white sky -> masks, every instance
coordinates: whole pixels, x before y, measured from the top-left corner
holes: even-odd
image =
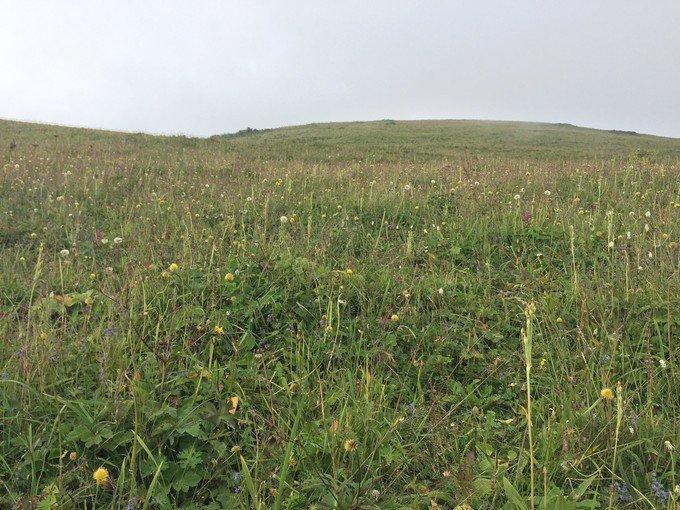
[[[234,131],[248,126],[261,128],[321,121],[426,118],[471,118],[567,122],[594,127],[629,130],[680,137],[680,0],[400,1],[396,0],[230,1],[65,1],[0,0],[0,117],[122,130],[207,135]]]

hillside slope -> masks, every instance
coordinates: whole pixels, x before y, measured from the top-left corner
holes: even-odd
[[[158,136],[56,126],[10,121],[0,121],[0,150],[5,150],[13,140],[20,146],[40,146],[44,148],[69,146],[74,149],[95,144],[101,147],[115,147],[117,151],[128,147],[171,150],[192,148],[230,154],[247,159],[270,160],[298,160],[310,162],[342,162],[355,161],[374,162],[456,160],[471,156],[487,158],[504,157],[541,160],[622,159],[641,156],[667,160],[680,157],[680,139],[660,137],[627,132],[599,130],[559,124],[495,121],[449,120],[405,121],[386,121],[314,124],[263,130],[244,130],[236,134],[219,135],[206,139],[177,136]]]

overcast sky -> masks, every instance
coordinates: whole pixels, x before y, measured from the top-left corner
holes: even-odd
[[[436,1],[357,0],[267,1],[60,1],[0,0],[0,117],[121,130],[207,135],[234,131],[248,126],[262,128],[322,121],[382,119],[461,118],[568,122],[585,126],[629,130],[680,137],[680,0]]]

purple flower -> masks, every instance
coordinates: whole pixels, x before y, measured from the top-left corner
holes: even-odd
[[[631,496],[628,485],[624,482],[614,481],[613,486],[617,496],[619,502],[629,502],[633,500],[632,494]]]
[[[652,483],[651,484],[651,490],[660,502],[664,504],[666,503],[669,497],[670,493],[658,480],[654,472],[651,476]]]
[[[532,215],[530,211],[526,211],[526,209],[522,214],[521,219],[522,217],[522,221],[526,224],[530,222],[532,218]]]

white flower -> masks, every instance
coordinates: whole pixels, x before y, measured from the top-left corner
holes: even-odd
[[[444,289],[443,288],[439,288],[438,290],[438,294],[441,295],[445,294],[444,293]]]
[[[287,216],[284,215],[280,217],[280,222],[281,224],[285,224],[289,221]]]
[[[614,248],[614,242],[612,239],[608,244],[608,248]]]
[[[648,253],[648,258],[651,258],[649,259],[653,258],[653,254],[650,250]]]
[[[664,441],[664,445],[665,449],[669,452],[671,452],[674,450],[674,446],[672,444],[669,440]]]
[[[645,232],[649,232],[650,228],[649,224],[645,224],[644,227]]]
[[[650,211],[646,211],[645,213],[645,217],[649,218],[650,216],[651,218],[651,213]]]
[[[629,231],[627,231],[626,235],[627,239],[631,239],[631,232]]]
[[[514,196],[514,200],[518,201],[520,200],[520,196],[519,194],[515,194]]]
[[[109,241],[108,238],[102,238],[101,240],[101,244],[104,245],[108,244]]]
[[[405,192],[406,191],[410,191],[412,188],[410,184],[406,184],[404,187]]]
[[[550,190],[545,190],[544,193],[545,196],[550,196],[551,194]]]
[[[249,197],[246,197],[246,201],[248,202],[252,202],[253,198],[251,196],[247,196]]]
[[[124,240],[120,237],[115,237],[113,240],[114,244],[121,244],[123,241]]]
[[[71,252],[67,249],[63,249],[60,251],[60,255],[63,257],[67,257],[70,253]]]
[[[658,360],[660,368],[665,369],[667,368],[667,364],[665,359],[661,358],[660,357],[659,362]]]

